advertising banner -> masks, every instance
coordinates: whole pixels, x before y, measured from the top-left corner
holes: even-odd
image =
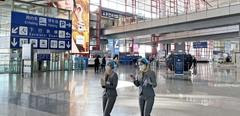
[[[89,42],[90,44],[89,37],[89,20],[90,22],[89,13],[89,0],[60,0],[62,1],[57,1],[52,3],[52,6],[55,7],[63,9],[71,10],[72,12],[71,17],[72,15],[72,48],[71,52],[74,53],[89,53]]]
[[[89,26],[90,28],[89,21],[89,0],[75,0],[74,8],[72,14],[72,23],[73,21],[72,30],[72,41],[73,39],[72,46],[72,53],[89,53]]]

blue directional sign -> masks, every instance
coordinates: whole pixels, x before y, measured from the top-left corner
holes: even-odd
[[[37,60],[40,61],[44,61],[45,60],[50,61],[50,58],[51,60],[50,54],[37,54]]]
[[[12,12],[11,31],[11,38],[10,47],[13,48],[21,48],[23,44],[31,43],[33,44],[33,48],[38,49],[47,49],[66,50],[70,50],[71,48],[72,28],[72,24],[71,20],[61,19],[35,15],[22,13],[18,12]]]
[[[179,54],[175,55],[174,64],[175,62],[175,74],[180,75],[182,75],[184,72],[184,55],[182,54]]]
[[[208,43],[206,42],[193,42],[193,48],[196,48],[194,49],[199,48],[207,48],[208,47]]]

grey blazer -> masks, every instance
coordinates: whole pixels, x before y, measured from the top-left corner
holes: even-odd
[[[103,94],[103,96],[112,97],[116,97],[118,95],[117,92],[116,88],[118,83],[118,76],[114,71],[113,74],[109,77],[106,78],[106,82],[105,86],[101,86],[104,88],[105,88]]]
[[[157,85],[155,72],[151,70],[148,71],[144,73],[143,72],[143,77],[137,77],[137,78],[134,82],[134,83],[138,88],[139,86],[139,95],[142,96],[146,97],[155,96],[155,93],[153,87],[154,89]]]

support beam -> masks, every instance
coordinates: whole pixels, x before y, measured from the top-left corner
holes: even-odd
[[[111,37],[112,36],[116,38],[122,38],[132,36],[150,35],[155,33],[160,34],[178,32],[195,30],[200,29],[204,29],[208,28],[217,27],[240,24],[240,11],[237,9],[240,9],[240,5],[234,5],[236,6],[223,7],[218,9],[214,9],[206,11],[184,15],[177,16],[175,17],[171,17],[159,19],[155,19],[151,21],[141,22],[134,24],[125,26],[110,28],[106,29],[104,34],[107,36]]]
[[[164,44],[167,43],[174,43],[178,42],[191,41],[207,40],[218,40],[229,39],[234,40],[232,39],[237,40],[239,40],[240,37],[239,32],[234,32],[230,33],[221,34],[211,35],[204,36],[194,37],[184,38],[172,40],[160,40],[160,42]]]
[[[205,12],[199,12],[198,16],[198,13],[189,15],[187,16],[180,16],[162,19],[158,19],[150,21],[138,23],[139,24],[134,24],[126,26],[111,28],[105,30],[105,36],[110,37],[112,36],[116,38],[122,38],[132,36],[138,36],[156,34],[161,34],[179,32],[195,30],[200,29],[205,29],[209,28],[225,26],[234,25],[240,24],[240,11],[237,11],[233,10],[229,11],[227,10],[240,8],[240,4],[239,6],[233,6],[233,8],[229,8],[229,7],[219,9]],[[213,16],[210,16],[211,12]]]

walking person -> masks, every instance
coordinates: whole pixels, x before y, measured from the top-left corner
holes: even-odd
[[[116,88],[118,83],[118,76],[116,72],[114,72],[114,61],[109,61],[111,62],[108,62],[106,66],[106,70],[103,78],[101,78],[101,85],[103,89],[104,87],[103,98],[103,116],[111,116],[110,114],[114,106],[117,96],[117,92]]]
[[[101,65],[101,71],[105,72],[106,60],[106,59],[107,58],[103,57]]]
[[[197,73],[197,61],[196,57],[193,57],[192,64],[193,62],[193,74],[196,75]]]
[[[119,65],[119,57],[120,56],[116,55],[113,57],[113,61],[115,62],[115,67],[118,67]]]
[[[154,106],[155,93],[153,87],[154,89],[157,85],[155,72],[150,69],[149,61],[147,59],[143,58],[142,57],[139,61],[139,71],[136,77],[132,75],[130,75],[130,76],[132,80],[137,87],[139,87],[139,103],[141,114],[141,116],[150,116],[152,110],[153,104]]]
[[[95,72],[96,74],[99,70],[100,61],[99,60],[99,56],[97,56],[94,61],[94,66]]]

